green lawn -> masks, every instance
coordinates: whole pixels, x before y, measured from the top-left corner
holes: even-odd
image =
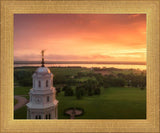
[[[31,88],[32,87],[26,87],[18,86],[14,88],[14,95],[28,95],[29,91]]]
[[[28,99],[29,99],[29,92],[31,88],[32,87],[28,87],[16,86],[14,89],[14,95],[21,95]]]
[[[15,111],[14,112],[14,119],[27,119],[27,107],[25,106]]]
[[[106,88],[108,89],[103,89],[101,95],[97,96],[91,96],[89,97],[87,96],[80,100],[77,100],[74,96],[72,97],[64,97],[62,92],[61,94],[56,97],[59,101],[59,108],[58,106],[59,112],[59,119],[69,118],[68,117],[63,115],[65,109],[71,107],[76,107],[83,108],[84,110],[84,115],[78,117],[76,118],[83,119],[145,119],[146,117],[146,92],[144,89],[143,91],[138,88]]]
[[[84,115],[75,118],[80,119],[145,119],[146,117],[146,92],[145,90],[141,90],[138,88],[115,88],[111,87],[113,88],[107,88],[105,89],[101,88],[101,95],[93,96],[86,96],[81,99],[82,100],[77,100],[75,96],[64,96],[63,92],[59,93],[57,97],[59,101],[58,111],[58,115],[59,119],[66,119],[70,117],[64,115],[64,110],[71,107],[76,107],[83,108],[84,110]],[[24,107],[20,109],[15,111],[14,118],[17,119],[26,119],[26,107]],[[15,91],[15,95],[24,95],[28,94],[30,88],[28,87],[16,87],[14,93]]]
[[[16,86],[14,89],[14,95],[21,95],[27,98],[28,99],[29,99],[29,95],[28,94],[31,87],[26,87]],[[27,107],[25,106],[15,111],[14,112],[14,119],[26,119],[27,117]],[[16,101],[18,100],[14,99],[14,105],[18,102]]]

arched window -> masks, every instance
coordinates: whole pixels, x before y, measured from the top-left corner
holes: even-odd
[[[36,115],[36,119],[41,119],[41,115]]]
[[[48,80],[46,80],[46,87],[48,87]]]
[[[38,116],[36,114],[36,119],[38,119]]]
[[[46,119],[48,119],[48,115],[46,115]]]
[[[51,115],[49,113],[49,119],[51,119]]]
[[[39,89],[41,86],[41,84],[40,79],[38,83]]]
[[[51,119],[51,114],[46,114],[45,118],[47,119]]]
[[[50,99],[49,98],[51,97],[47,96],[47,101],[48,103]]]

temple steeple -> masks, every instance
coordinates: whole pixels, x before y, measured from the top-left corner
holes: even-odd
[[[44,59],[44,51],[46,50],[42,50],[41,52],[42,54],[42,58],[41,67],[45,67],[44,62],[45,64]]]
[[[58,101],[56,98],[56,89],[53,85],[53,75],[49,68],[45,67],[44,64],[44,50],[41,51],[42,55],[42,58],[41,67],[37,68],[37,69],[32,76],[33,82],[33,86],[30,90],[29,95],[30,98],[28,103],[27,104],[27,119],[58,119]]]

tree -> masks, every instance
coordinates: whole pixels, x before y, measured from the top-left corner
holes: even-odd
[[[81,99],[82,97],[83,95],[84,97],[84,89],[82,85],[78,86],[76,88],[76,97],[77,99]]]
[[[95,96],[96,95],[100,95],[101,91],[100,88],[96,88],[94,91]]]
[[[85,89],[87,92],[88,96],[92,96],[93,94],[98,93],[99,90],[96,88],[99,88],[98,84],[99,83],[95,80],[90,79],[86,81],[84,85]]]
[[[73,96],[74,92],[73,94],[73,89],[71,87],[67,86],[65,86],[64,93],[65,96]]]
[[[61,88],[60,87],[56,87],[56,91],[57,97],[58,95],[61,91]]]
[[[14,74],[14,80],[16,81],[17,80],[20,85],[23,86],[30,86],[31,88],[32,84],[32,77],[33,71],[25,70],[27,71],[23,70],[18,70],[20,71],[15,71]]]
[[[125,86],[125,80],[121,78],[117,78],[113,80],[115,80],[115,85],[113,85],[117,87],[121,87]]]
[[[62,74],[58,74],[60,75],[55,75],[54,80],[54,84],[65,84],[67,82],[67,78]]]
[[[32,79],[28,79],[27,78],[19,80],[20,85],[25,86],[32,86]]]

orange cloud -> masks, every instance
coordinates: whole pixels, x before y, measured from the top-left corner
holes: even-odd
[[[146,61],[146,50],[140,53],[137,52],[142,49],[146,49],[146,14],[49,14],[16,14],[14,17],[14,52],[15,60],[39,60],[40,51],[43,49],[47,49],[46,56],[49,60],[105,60],[116,61],[125,60],[142,61]],[[120,53],[123,51],[134,51],[131,53]]]

